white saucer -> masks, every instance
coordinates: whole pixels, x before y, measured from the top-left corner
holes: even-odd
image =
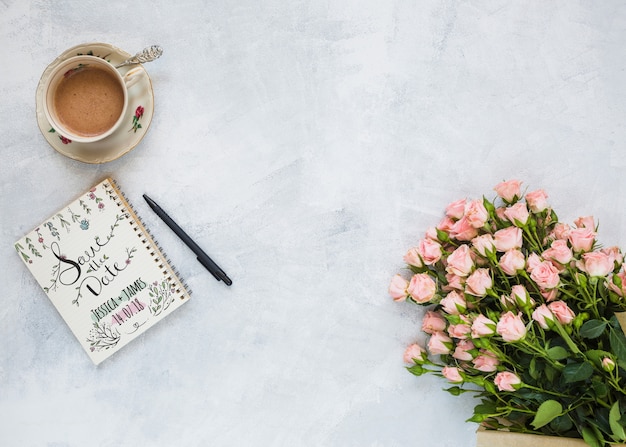
[[[73,159],[88,163],[104,163],[117,159],[130,151],[141,141],[148,130],[154,114],[154,98],[151,80],[147,73],[134,85],[129,90],[129,102],[125,119],[122,125],[116,132],[102,140],[89,144],[69,142],[55,131],[48,122],[43,111],[44,84],[51,71],[62,61],[70,57],[83,54],[91,54],[102,58],[114,64],[120,63],[132,55],[114,46],[104,43],[88,43],[75,46],[65,51],[50,64],[43,73],[36,91],[36,112],[38,125],[44,137],[53,148],[61,154]],[[143,115],[136,121],[141,127],[136,127],[133,118],[140,107],[143,107]],[[129,66],[118,69],[122,75],[135,66]]]

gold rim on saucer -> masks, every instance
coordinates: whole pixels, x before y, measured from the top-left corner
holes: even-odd
[[[134,149],[143,138],[148,130],[154,114],[154,97],[151,80],[144,68],[138,65],[146,73],[134,86],[129,89],[129,102],[123,125],[111,135],[99,141],[85,144],[70,141],[56,132],[48,122],[43,111],[43,100],[44,96],[43,87],[52,70],[61,62],[76,55],[93,55],[104,59],[115,65],[124,61],[130,54],[112,45],[105,43],[88,43],[75,46],[65,51],[50,64],[42,74],[36,93],[36,113],[39,128],[47,142],[58,152],[72,159],[87,163],[105,163],[119,158]],[[131,67],[123,67],[118,70],[123,76]]]

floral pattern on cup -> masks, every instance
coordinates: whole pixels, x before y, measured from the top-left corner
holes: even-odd
[[[63,77],[66,78],[67,78],[77,71],[78,71],[90,65],[88,64],[84,64],[80,63],[80,64],[64,73]]]
[[[140,105],[136,108],[136,109],[133,117],[131,129],[129,129],[129,133],[131,130],[135,133],[136,133],[138,129],[142,128],[142,126],[139,122],[139,120],[143,117],[144,111],[144,107]]]
[[[69,139],[59,134],[59,138],[63,144],[68,144],[72,143],[72,140]],[[56,131],[54,128],[50,128],[49,133],[56,133]]]
[[[136,109],[132,121],[132,126],[129,130],[129,133],[131,130],[135,132],[143,127],[139,122],[143,116],[145,110],[143,106],[139,105]],[[63,144],[69,144],[73,141],[59,134],[59,138]],[[52,133],[56,133],[56,131],[53,127],[48,132]]]

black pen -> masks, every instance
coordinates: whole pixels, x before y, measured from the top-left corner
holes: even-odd
[[[230,286],[233,282],[220,267],[194,242],[184,231],[161,207],[145,194],[142,195],[152,209],[196,255],[198,260],[218,281],[223,281],[226,285]]]

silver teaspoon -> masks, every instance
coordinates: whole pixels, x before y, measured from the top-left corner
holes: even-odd
[[[115,65],[115,68],[119,68],[128,65],[150,62],[153,61],[161,56],[164,50],[158,45],[152,45],[154,46],[147,47],[140,52],[122,62],[122,63]]]

